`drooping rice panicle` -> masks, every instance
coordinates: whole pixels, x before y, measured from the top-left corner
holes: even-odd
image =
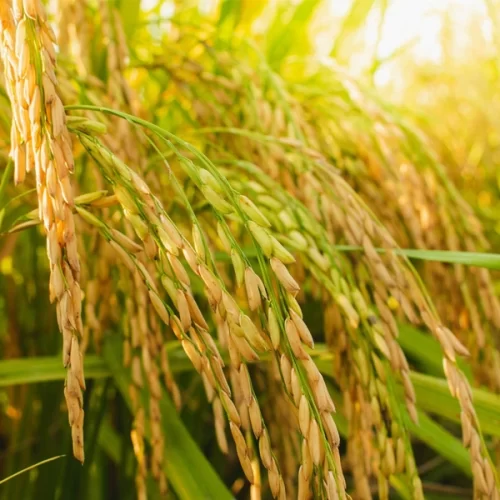
[[[47,252],[50,264],[50,299],[56,302],[58,324],[63,336],[63,362],[68,371],[64,390],[72,432],[73,454],[79,461],[84,462],[83,423],[84,416],[82,391],[85,387],[80,339],[83,333],[81,309],[80,267],[73,215],[74,202],[70,176],[74,168],[74,163],[70,136],[66,127],[66,118],[63,105],[57,91],[55,36],[47,21],[43,5],[39,0],[15,0],[12,5],[6,1],[1,5],[2,41],[2,51],[6,84],[13,111],[13,120],[11,138],[11,156],[15,163],[15,184],[23,182],[26,174],[35,171],[40,216],[47,235]]]

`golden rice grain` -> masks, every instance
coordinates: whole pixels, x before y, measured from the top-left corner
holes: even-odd
[[[263,465],[269,470],[272,468],[272,463],[273,463],[270,443],[267,431],[265,428],[262,433],[259,440],[259,453],[261,457]]]
[[[286,267],[282,262],[282,261],[275,257],[272,257],[270,260],[271,266],[278,279],[285,289],[291,294],[295,295],[301,290],[298,284],[291,275]]]
[[[253,311],[257,309],[261,306],[261,299],[259,283],[259,278],[250,266],[245,269],[244,277],[247,296],[248,303],[251,310]]]
[[[301,339],[297,328],[294,323],[290,318],[287,318],[285,322],[285,328],[288,340],[291,348],[295,356],[299,359],[308,359],[308,356],[302,345]]]

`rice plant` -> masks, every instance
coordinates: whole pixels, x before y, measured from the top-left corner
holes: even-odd
[[[6,480],[0,493],[6,498],[292,498],[500,498],[498,463],[500,428],[500,305],[491,270],[500,269],[500,256],[492,253],[481,221],[457,189],[423,130],[407,115],[331,62],[314,59],[308,42],[297,47],[291,34],[310,41],[307,29],[323,3],[309,0],[293,5],[223,1],[214,17],[194,7],[176,5],[172,18],[163,18],[160,1],[150,12],[135,1],[61,1],[53,17],[40,0],[4,0],[0,5],[2,64],[1,181],[0,185],[2,349],[0,368],[3,448],[1,470]],[[269,35],[265,42],[251,37],[250,20],[268,23]],[[336,52],[352,22],[352,11],[335,46]],[[353,8],[366,14],[371,6],[358,1]]]

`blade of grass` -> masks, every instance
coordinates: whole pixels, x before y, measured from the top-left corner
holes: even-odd
[[[439,250],[399,249],[398,249],[393,252],[400,255],[404,255],[411,259],[415,259],[455,264],[462,264],[472,266],[483,267],[496,270],[500,270],[500,254],[472,252],[443,251]]]
[[[472,266],[483,267],[496,270],[500,270],[500,254],[473,252],[463,252],[455,251],[433,250],[409,249],[393,249],[392,251],[397,255],[405,256],[411,259],[439,262],[454,264],[460,264]],[[362,247],[342,245],[334,247],[339,251],[363,251]],[[375,250],[379,253],[384,253],[385,250],[379,248]]]
[[[445,380],[419,373],[412,372],[410,377],[414,386],[419,408],[423,410],[449,419],[456,422],[460,422],[460,411],[458,403],[450,394],[447,382]],[[493,436],[500,437],[500,397],[485,390],[479,389],[473,389],[473,399],[479,420],[485,434],[489,434]]]
[[[25,358],[5,360],[0,362],[0,387],[4,387],[22,384],[64,380],[66,372],[59,357],[37,357],[33,358]],[[86,377],[91,378],[100,378],[107,377],[111,374],[104,360],[95,355],[87,355],[85,361],[85,369]]]
[[[0,484],[2,484],[12,479],[17,476],[34,469],[42,465],[53,461],[66,456],[67,455],[59,455],[42,461],[30,466],[15,473],[2,480],[0,480]]]
[[[473,252],[444,251],[438,250],[402,249],[393,249],[394,254],[405,256],[411,259],[428,261],[433,262],[440,262],[452,264],[460,264],[479,267],[483,267],[495,270],[500,270],[500,254]],[[363,251],[362,247],[343,245],[335,245],[334,249],[340,252],[348,252]],[[219,252],[215,254],[215,259],[222,261],[231,259],[225,252]],[[246,255],[250,258],[254,257],[252,249],[244,249]],[[377,253],[384,253],[386,249],[376,248]]]
[[[417,438],[439,454],[453,464],[470,477],[472,477],[469,455],[462,442],[428,416],[425,412],[418,411],[419,424],[417,425],[410,420],[407,422],[411,433]]]
[[[5,169],[2,175],[0,183],[0,207],[4,208],[5,202],[4,197],[6,188],[12,177],[14,169],[14,162],[11,160],[9,160]]]
[[[120,437],[113,428],[110,422],[106,419],[102,423],[99,430],[98,441],[98,445],[111,460],[119,465],[122,459],[121,452],[121,444]],[[125,474],[131,477],[133,476],[134,469],[134,465],[131,460],[127,460],[125,467]]]
[[[65,380],[66,372],[58,356],[52,357],[40,357],[20,358],[4,360],[0,360],[0,387],[7,387],[16,385]],[[107,364],[102,358],[96,355],[90,354],[85,356],[85,376],[89,379],[96,379],[109,377],[111,373]],[[173,373],[179,373],[192,370],[192,365],[176,341],[167,343],[167,351],[169,354]]]

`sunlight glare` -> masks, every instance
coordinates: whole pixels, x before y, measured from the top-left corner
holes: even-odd
[[[421,61],[439,62],[442,56],[440,38],[445,14],[450,16],[455,27],[466,26],[472,15],[478,15],[485,18],[482,24],[483,35],[491,40],[492,32],[491,24],[487,16],[485,2],[478,0],[389,0],[389,5],[386,12],[376,55],[380,59],[387,58],[407,45],[411,51],[412,56]],[[364,31],[364,42],[366,47],[375,47],[378,37],[380,17],[378,12],[374,12],[368,19]],[[331,0],[331,12],[334,16],[343,18],[352,6],[353,0]],[[391,64],[382,67],[376,74],[376,83],[382,85],[392,76]],[[358,56],[356,65],[362,65],[369,61],[373,54],[371,50],[366,50],[363,58]],[[355,72],[360,68],[351,67]]]

